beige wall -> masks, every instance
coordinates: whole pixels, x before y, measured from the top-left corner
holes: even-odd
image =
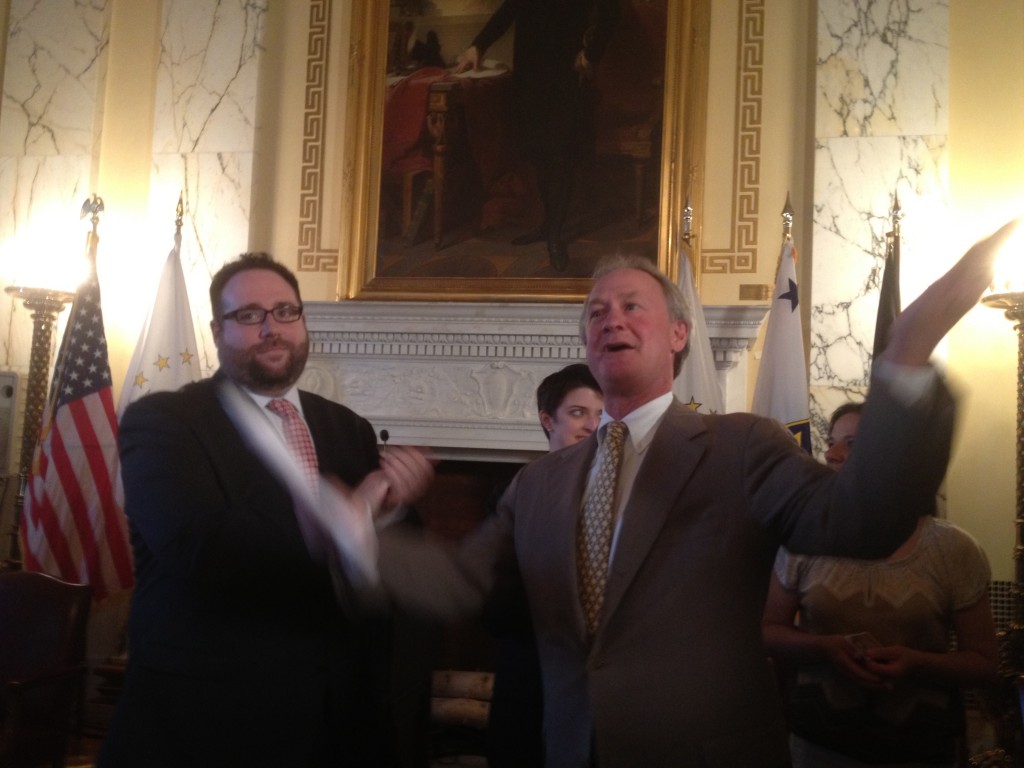
[[[103,258],[98,266],[105,295],[118,296],[118,301],[105,301],[103,310],[115,390],[119,390],[139,336],[139,318],[145,316],[148,294],[130,287],[145,284],[153,268],[142,255],[140,244],[146,244],[145,252],[148,256],[153,233],[144,232],[142,222],[146,222],[152,166],[155,92],[159,52],[160,4],[157,0],[114,0],[111,4],[110,41],[107,53],[107,73],[102,101],[102,124],[92,189],[103,197],[106,209],[101,218],[100,230]],[[168,218],[166,232],[172,232],[173,221]],[[163,242],[171,241],[165,234]]]
[[[701,300],[708,305],[763,304],[764,300],[744,301],[738,297],[741,285],[769,285],[773,284],[782,239],[782,214],[788,194],[795,211],[793,235],[798,251],[799,282],[809,289],[813,256],[810,246],[813,184],[813,138],[814,40],[816,19],[814,4],[800,2],[766,3],[764,31],[765,37],[759,199],[759,236],[756,271],[742,274],[705,274],[700,277]],[[700,234],[704,248],[723,248],[731,241],[733,220],[735,135],[739,21],[739,2],[712,2],[711,8],[708,121],[704,212],[697,212],[703,226]],[[763,341],[764,326],[752,350],[747,382],[748,394],[754,390]],[[802,302],[802,318],[806,341],[811,302]]]
[[[950,246],[956,253],[1012,216],[1024,213],[1024,6],[1017,0],[990,0],[982,6],[972,0],[953,0],[950,5],[950,57],[951,81],[950,138],[950,205],[956,216],[949,229]],[[1015,433],[1017,344],[1011,323],[995,310],[978,306],[954,330],[949,337],[949,372],[962,393],[959,437],[948,478],[949,518],[973,532],[988,553],[996,579],[1012,579],[1015,495]]]

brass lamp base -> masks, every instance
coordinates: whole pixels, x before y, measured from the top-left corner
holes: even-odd
[[[19,484],[16,497],[13,529],[10,534],[12,539],[8,557],[2,564],[3,571],[20,567],[20,555],[18,535],[27,484],[31,469],[33,456],[40,432],[47,393],[53,329],[60,311],[75,298],[73,293],[42,288],[8,286],[5,290],[10,295],[22,299],[27,309],[32,312],[33,328],[28,376],[19,468]]]

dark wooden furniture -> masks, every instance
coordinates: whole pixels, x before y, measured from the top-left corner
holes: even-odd
[[[400,189],[402,238],[407,247],[416,243],[432,209],[430,228],[435,249],[443,248],[445,235],[450,232],[454,219],[481,204],[485,186],[494,174],[507,172],[510,154],[505,142],[508,129],[503,120],[508,107],[510,75],[504,71],[483,78],[457,77],[441,68],[422,68],[396,81],[389,88],[385,105],[382,159],[382,178],[385,184]]]
[[[15,571],[0,574],[0,737],[0,765],[10,768],[48,764],[58,768],[63,765],[70,737],[81,716],[85,670],[85,639],[93,589],[86,585],[71,584],[43,574]]]

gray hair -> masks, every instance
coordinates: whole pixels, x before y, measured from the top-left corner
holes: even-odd
[[[593,277],[594,281],[613,271],[627,269],[644,272],[657,281],[662,290],[670,320],[683,322],[688,330],[692,329],[692,316],[691,309],[679,286],[668,278],[650,259],[636,254],[618,254],[601,260],[594,270]],[[683,349],[676,353],[674,360],[673,376],[677,377],[681,371],[682,365],[689,351],[689,336]],[[579,329],[582,342],[586,344],[586,323],[590,298],[588,293],[579,322]]]

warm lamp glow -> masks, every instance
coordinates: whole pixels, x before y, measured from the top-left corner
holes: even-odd
[[[26,288],[42,288],[58,291],[75,292],[89,273],[85,239],[88,221],[83,224],[69,216],[66,207],[57,218],[48,219],[44,216],[34,217],[32,224],[18,229],[17,233],[5,240],[0,248],[0,273],[5,283]]]
[[[993,288],[993,293],[1018,293],[1024,291],[1024,227],[1018,226],[1002,246],[996,258]]]

